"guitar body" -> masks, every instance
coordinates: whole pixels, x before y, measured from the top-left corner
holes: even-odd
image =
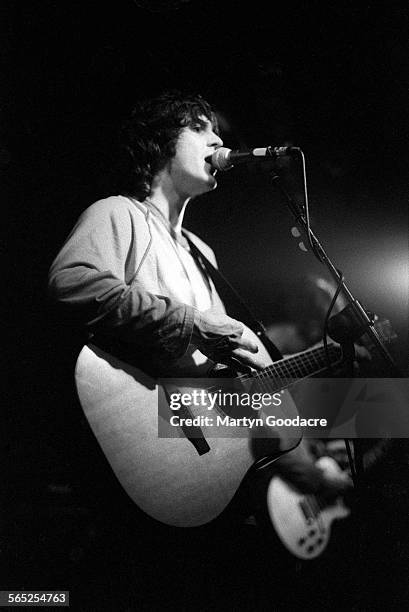
[[[134,502],[151,517],[166,524],[182,527],[190,527],[205,524],[218,516],[232,499],[247,471],[257,460],[266,455],[265,444],[261,454],[249,428],[243,428],[246,432],[243,437],[235,436],[231,428],[226,427],[224,432],[218,427],[217,437],[212,437],[212,431],[202,427],[203,434],[211,449],[200,455],[191,440],[178,428],[178,437],[158,438],[158,401],[166,402],[165,390],[142,371],[116,358],[93,345],[87,345],[82,350],[77,361],[75,375],[78,396],[85,415],[104,453],[121,485]],[[297,414],[290,394],[285,390],[282,410],[291,415]],[[273,458],[280,455],[280,442],[275,434],[269,453]],[[259,344],[259,353],[269,363],[273,363],[266,350],[253,332],[247,330]],[[287,448],[294,446],[297,440],[292,438]],[[204,356],[196,356],[198,363]]]
[[[213,427],[200,426],[209,448],[202,454],[181,429],[172,427],[172,437],[158,437],[158,403],[171,414],[167,401],[167,391],[142,371],[92,345],[86,345],[77,359],[75,375],[78,396],[85,415],[104,453],[121,485],[134,502],[151,517],[166,524],[183,527],[198,526],[209,522],[217,517],[232,499],[248,470],[257,462],[257,468],[266,467],[284,452],[294,447],[301,437],[300,430],[291,430],[291,437],[265,427],[257,435],[251,428],[243,426],[239,432],[234,428],[218,425],[216,437]],[[277,419],[297,416],[297,410],[289,392],[282,387],[283,381],[297,379],[325,372],[327,367],[327,357],[323,348],[313,348],[274,363],[259,338],[246,326],[245,334],[259,346],[258,354],[267,367],[256,375],[262,391],[280,390],[282,402],[280,407],[262,408],[265,416],[274,415]],[[299,530],[305,527],[305,520],[300,513],[300,498],[281,481],[274,479],[268,499],[278,497],[278,503],[271,504],[271,518],[278,530],[281,523],[285,534],[287,503],[280,504],[281,497],[292,500],[294,522],[298,516]],[[211,364],[198,350],[179,362],[177,372],[170,372],[168,376],[204,378]],[[346,508],[341,505],[324,509],[318,520],[328,525],[313,542],[305,547],[305,558],[314,558],[325,545],[330,521],[345,514]],[[339,347],[329,344],[332,363],[337,364],[342,356]],[[299,556],[302,552],[288,530],[288,540],[292,542],[293,553]],[[205,406],[200,410],[195,407],[194,416],[209,416]],[[282,494],[276,495],[276,488],[281,488]],[[178,392],[183,393],[183,388],[178,388]]]
[[[301,494],[282,479],[277,476],[270,481],[267,493],[267,505],[270,518],[276,533],[289,552],[300,559],[307,560],[317,558],[325,549],[329,541],[332,522],[337,519],[347,518],[351,511],[345,506],[341,498],[337,498],[332,504],[322,507],[317,496]],[[338,473],[342,471],[337,463],[330,457],[321,457],[316,464],[329,473]]]

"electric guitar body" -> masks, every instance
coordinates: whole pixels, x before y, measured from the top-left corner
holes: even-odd
[[[267,492],[267,505],[269,517],[277,535],[288,551],[298,558],[305,560],[314,559],[321,555],[329,543],[332,524],[334,520],[346,518],[351,512],[340,497],[328,504],[317,496],[302,494],[277,475],[270,480]],[[326,456],[320,458],[317,463],[325,472],[335,474],[342,471],[334,459]]]

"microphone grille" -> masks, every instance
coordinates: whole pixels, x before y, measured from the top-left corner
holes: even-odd
[[[211,158],[213,166],[217,169],[222,171],[228,169],[232,167],[232,165],[229,158],[231,150],[225,147],[220,147],[213,153]]]

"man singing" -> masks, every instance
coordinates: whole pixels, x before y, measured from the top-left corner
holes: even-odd
[[[126,359],[154,378],[169,376],[205,376],[214,363],[234,364],[245,370],[260,370],[273,360],[265,347],[248,327],[227,315],[224,304],[206,267],[202,265],[201,256],[217,266],[212,250],[195,235],[182,229],[184,212],[190,200],[216,188],[216,172],[209,161],[210,156],[222,145],[214,112],[201,96],[184,96],[177,92],[168,92],[156,98],[139,103],[122,129],[122,148],[125,155],[122,176],[122,195],[109,197],[93,204],[82,214],[51,267],[49,281],[50,296],[64,306],[70,321],[84,331],[84,343],[89,339]],[[282,473],[303,491],[335,493],[349,485],[346,478],[324,475],[301,446],[280,462]]]
[[[88,334],[111,338],[126,345],[136,363],[155,375],[178,371],[187,374],[195,359],[197,366],[204,356],[223,363],[231,356],[254,368],[264,367],[263,361],[257,354],[257,344],[246,334],[244,325],[228,316],[212,282],[191,254],[186,236],[215,264],[214,254],[208,246],[191,233],[182,234],[182,221],[187,204],[193,198],[216,188],[216,172],[207,159],[223,143],[218,134],[216,117],[202,97],[181,97],[173,92],[137,105],[122,132],[123,147],[127,155],[122,186],[123,195],[110,197],[95,203],[83,213],[51,267],[49,281],[50,295],[67,306]]]

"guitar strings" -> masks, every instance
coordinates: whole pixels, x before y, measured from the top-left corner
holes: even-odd
[[[319,372],[326,369],[326,358],[323,347],[317,347],[316,349],[312,349],[306,353],[298,354],[288,358],[278,361],[255,374],[242,374],[237,377],[242,382],[258,380],[262,387],[274,391],[280,388],[289,386],[297,381],[292,379],[303,378]],[[330,344],[328,348],[330,351],[331,360],[334,356],[334,363],[339,360],[341,353],[340,347]]]

